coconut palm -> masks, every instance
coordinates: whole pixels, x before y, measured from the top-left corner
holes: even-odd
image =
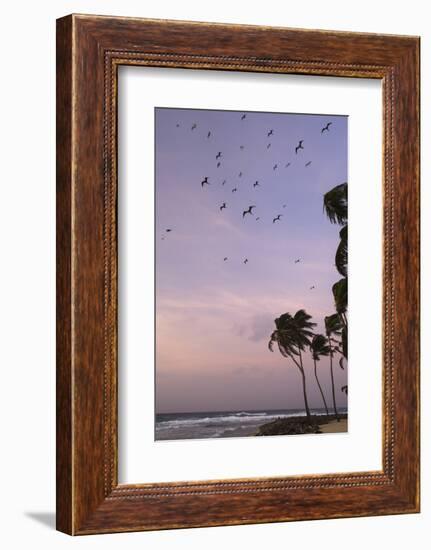
[[[348,325],[347,316],[347,303],[348,299],[347,292],[347,286],[348,240],[348,230],[347,226],[348,206],[348,197],[347,182],[333,188],[324,195],[323,203],[324,209],[331,223],[337,223],[342,225],[339,235],[340,240],[335,257],[335,266],[343,278],[333,285],[332,290],[339,323],[341,323],[339,331],[341,335],[340,347],[333,348],[331,354],[331,379],[332,377],[332,360],[334,351],[338,351],[342,353],[343,357],[339,361],[340,367],[344,369],[344,361],[347,360]],[[334,402],[335,409],[335,400],[334,387],[332,383]]]
[[[329,191],[325,194],[323,199],[324,209],[331,223],[337,223],[344,226],[347,222],[348,207],[347,209],[347,183],[342,183]]]
[[[298,310],[293,317],[290,313],[284,313],[274,321],[276,328],[271,335],[268,345],[270,351],[274,352],[274,344],[276,344],[280,352],[283,357],[290,358],[301,373],[305,409],[308,421],[312,421],[307,397],[306,386],[306,381],[303,364],[302,355],[305,348],[309,346],[313,335],[312,329],[316,324],[311,321],[311,316],[304,310]]]
[[[314,364],[314,372],[317,384],[319,388],[324,405],[327,416],[329,414],[327,405],[325,397],[317,374],[317,361],[319,361],[321,357],[329,355],[330,349],[327,338],[321,334],[316,334],[313,338],[310,344],[310,349]]]
[[[338,346],[337,348],[338,341],[335,340],[335,336],[340,336],[343,327],[340,320],[338,313],[333,314],[333,315],[325,317],[325,329],[329,347],[330,369],[332,392],[333,405],[334,413],[338,422],[339,420],[336,404],[335,391],[333,371],[333,357],[335,352],[338,351]]]

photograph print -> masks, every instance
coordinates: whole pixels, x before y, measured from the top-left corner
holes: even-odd
[[[155,358],[155,440],[169,440],[340,433],[348,431],[348,302],[347,298],[348,214],[347,186],[348,156],[348,116],[338,115],[165,108],[155,108]]]

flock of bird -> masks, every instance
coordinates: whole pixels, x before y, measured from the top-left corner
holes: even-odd
[[[242,213],[242,220],[248,215],[254,217],[253,210],[258,207],[255,205],[249,205]],[[216,169],[221,167],[223,159],[223,152],[218,150],[215,155]],[[305,139],[300,139],[294,149],[296,155],[305,149],[304,145]],[[204,176],[200,183],[202,189],[210,185],[209,176]],[[330,132],[331,122],[329,122],[321,128],[320,133]],[[280,221],[284,214],[278,213],[272,220],[272,225]],[[224,201],[219,207],[220,213],[229,206]],[[193,133],[199,127],[195,121],[190,128]],[[267,139],[274,135],[274,129],[267,130]],[[167,228],[164,235],[160,238],[164,240],[166,235],[172,231],[172,228]],[[209,129],[206,135],[206,139],[209,140],[213,133]],[[260,183],[257,179],[253,184],[253,188],[260,187]],[[240,120],[243,121],[247,118],[247,112],[241,115]],[[304,165],[306,169],[313,163],[310,159]],[[231,193],[235,193],[239,190],[236,186],[231,189]],[[301,258],[294,259],[294,264],[300,264]],[[273,171],[278,170],[278,164],[273,164]],[[237,177],[242,178],[243,173],[240,170]],[[244,258],[243,263],[245,264],[249,263],[248,258]],[[284,168],[288,168],[292,162],[287,162]],[[224,187],[228,180],[223,180],[221,185]],[[271,149],[271,141],[267,145],[267,149]],[[222,260],[226,262],[230,259],[226,256]],[[240,149],[244,150],[245,146],[240,144]],[[259,221],[261,217],[257,216],[254,220]],[[312,285],[309,290],[315,289],[315,285]],[[176,127],[180,128],[180,123],[176,123]],[[283,208],[286,208],[287,204],[282,204]]]

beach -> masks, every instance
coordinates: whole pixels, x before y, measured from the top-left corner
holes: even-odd
[[[155,441],[161,441],[187,439],[204,439],[223,438],[246,437],[268,435],[291,435],[321,433],[338,433],[347,431],[347,409],[340,410],[340,422],[337,422],[333,415],[326,416],[325,410],[317,409],[311,409],[311,423],[308,422],[303,410],[297,409],[246,411],[230,411],[179,413],[165,413],[156,415],[155,432]]]
[[[317,434],[328,433],[342,433],[348,431],[347,413],[338,414],[338,418],[334,415],[312,415],[310,422],[305,416],[301,416],[285,418],[278,418],[259,427],[258,431],[255,435],[260,436],[283,435]]]

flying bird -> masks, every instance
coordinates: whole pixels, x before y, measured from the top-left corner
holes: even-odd
[[[232,193],[237,192],[237,188],[233,188],[232,191]]]
[[[332,122],[328,122],[321,130],[322,135],[325,131],[328,131],[329,133],[329,128],[332,124]]]
[[[179,122],[178,124],[177,122],[176,127],[179,128],[180,126]]]
[[[218,152],[216,156],[216,160],[222,157],[222,152]]]
[[[287,169],[289,167],[291,163],[289,161],[285,166]]]
[[[202,179],[201,185],[203,188],[205,184],[209,185],[208,177],[205,177],[203,181]]]
[[[283,204],[283,208],[286,208],[287,205],[285,204]]]
[[[241,177],[242,177],[242,171],[240,171],[238,176]]]
[[[271,143],[268,143],[267,148],[268,150],[271,146]]]
[[[246,118],[246,114],[244,114],[241,116],[241,120],[244,120]]]
[[[279,215],[278,215],[273,219],[273,223],[277,222],[275,221],[280,221],[282,216],[280,213]]]
[[[311,286],[310,289],[311,290],[315,289],[315,286]]]
[[[258,217],[257,216],[256,221],[260,220],[260,217]]]
[[[207,138],[210,138],[211,135],[211,131],[209,131],[207,135]]]
[[[300,263],[301,259],[296,259],[294,262],[295,264]]]
[[[240,150],[243,150],[244,149],[244,145],[240,145]]]
[[[168,233],[172,231],[172,230],[173,229],[169,228],[167,229],[166,230],[167,234]]]
[[[221,164],[220,160],[218,163],[217,161],[217,168],[219,168]]]
[[[220,212],[222,209],[226,209],[226,203],[224,202],[220,207]]]
[[[257,179],[256,181],[253,185],[253,187],[255,187],[259,186],[259,183]]]
[[[311,165],[312,161],[308,161],[305,165],[305,167],[307,167]]]
[[[245,258],[243,263],[246,264],[248,263],[248,259],[246,258]]]
[[[295,149],[295,154],[297,154],[299,149],[304,149],[303,144],[303,140],[300,140],[298,144]]]
[[[224,186],[226,182],[226,180],[223,180],[222,185]]]
[[[268,137],[272,135],[273,135],[274,131],[273,133],[273,129],[272,129],[267,133],[267,137]]]
[[[252,209],[256,207],[257,206],[251,205],[253,206],[249,206],[249,208],[247,210],[243,211],[243,216],[242,214],[243,218],[244,218],[246,214],[251,214],[252,216]]]
[[[223,261],[227,261],[228,259],[228,257],[224,257]]]
[[[197,125],[198,124],[194,123],[193,124],[191,128],[192,131],[196,129]]]
[[[275,170],[279,167],[278,166],[276,163],[273,167],[273,170]]]

